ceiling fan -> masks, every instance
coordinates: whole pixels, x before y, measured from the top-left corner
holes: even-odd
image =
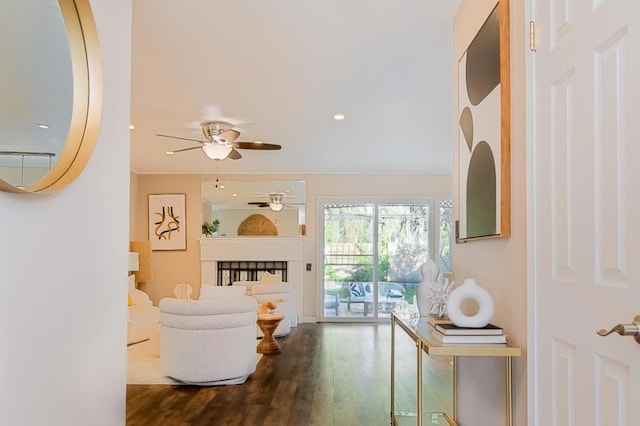
[[[228,158],[235,160],[242,158],[242,155],[236,150],[240,149],[261,150],[281,150],[281,145],[262,142],[258,140],[251,142],[240,142],[235,140],[240,136],[240,132],[234,129],[232,124],[224,121],[210,121],[201,123],[202,132],[207,141],[161,134],[156,134],[157,136],[190,141],[197,142],[202,145],[170,151],[166,151],[166,155],[172,155],[176,153],[196,149],[202,149],[209,158],[215,160],[222,160]]]
[[[269,207],[272,211],[277,212],[281,211],[285,207],[284,199],[285,195],[278,193],[268,193],[269,201],[260,201],[248,202],[249,205],[254,205],[258,207]],[[287,205],[291,205],[288,202]],[[298,204],[297,202],[293,204]]]

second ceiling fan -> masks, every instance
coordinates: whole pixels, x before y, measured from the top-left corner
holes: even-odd
[[[198,149],[202,149],[209,158],[215,160],[222,160],[228,158],[235,160],[242,158],[242,155],[236,150],[240,149],[261,150],[280,150],[282,146],[277,144],[265,143],[261,141],[243,142],[236,141],[240,135],[239,131],[234,129],[232,124],[224,121],[210,121],[201,123],[202,131],[207,141],[161,134],[156,134],[157,136],[189,141],[196,142],[202,145],[165,152],[170,155],[180,152]]]
[[[248,202],[249,205],[254,205],[261,208],[265,207],[269,207],[273,211],[278,212],[282,210],[286,205],[304,205],[304,203],[285,203],[284,199],[287,195],[279,193],[268,193],[268,201],[258,201]]]

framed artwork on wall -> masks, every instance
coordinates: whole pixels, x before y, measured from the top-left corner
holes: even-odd
[[[148,214],[149,236],[152,250],[186,250],[186,194],[149,194],[148,203]]]
[[[475,36],[458,62],[458,150],[458,182],[459,218],[456,224],[456,241],[463,242],[479,238],[510,237],[510,116],[509,5],[508,0],[499,0]]]

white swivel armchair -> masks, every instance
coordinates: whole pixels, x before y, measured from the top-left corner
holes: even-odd
[[[242,384],[255,370],[257,361],[256,344],[256,311],[257,305],[255,299],[244,295],[244,290],[236,290],[235,294],[220,286],[221,291],[211,290],[207,292],[212,299],[204,299],[196,300],[188,300],[168,298],[160,300],[161,344],[161,367],[163,374],[186,383],[198,385]]]

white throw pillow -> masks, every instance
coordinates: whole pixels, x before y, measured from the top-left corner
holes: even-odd
[[[246,287],[237,285],[229,286],[223,286],[203,285],[200,290],[199,300],[211,299],[232,298],[244,296],[246,291]]]
[[[260,283],[265,284],[279,283],[282,282],[281,274],[271,274],[270,272],[266,271],[265,271],[261,277],[260,282]]]

